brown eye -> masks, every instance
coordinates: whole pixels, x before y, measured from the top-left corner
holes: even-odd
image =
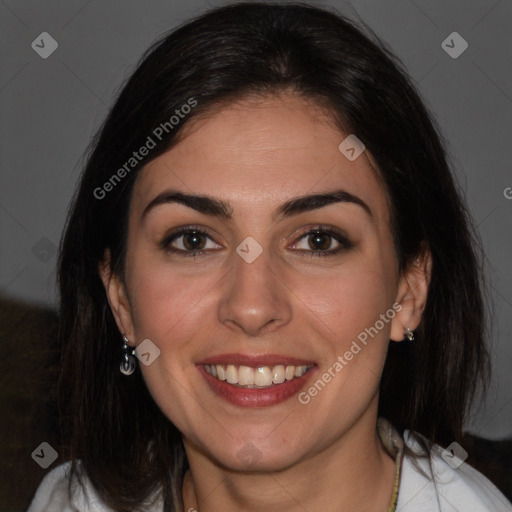
[[[183,235],[182,234],[183,240],[183,246],[188,250],[200,250],[204,247],[205,243],[205,237],[203,234],[196,231],[192,231],[188,233]]]
[[[316,232],[308,235],[308,243],[311,249],[316,250],[327,250],[331,248],[332,236],[326,233],[320,232]]]
[[[207,232],[197,228],[184,227],[165,237],[159,244],[162,249],[168,252],[177,254],[183,256],[192,256],[205,255],[212,250],[221,249],[222,247],[215,243],[211,236]]]
[[[293,248],[298,252],[306,256],[317,257],[322,257],[333,256],[338,254],[353,247],[353,245],[348,238],[347,235],[335,228],[327,226],[325,227],[316,227],[303,234],[294,245]]]

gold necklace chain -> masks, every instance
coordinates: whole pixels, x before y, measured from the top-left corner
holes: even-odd
[[[397,455],[396,460],[396,475],[393,490],[392,498],[387,512],[395,512],[397,504],[400,481],[401,466],[403,451]]]

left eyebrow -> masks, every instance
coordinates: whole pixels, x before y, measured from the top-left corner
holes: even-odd
[[[351,203],[359,206],[371,217],[373,217],[372,211],[366,203],[358,197],[344,190],[340,189],[324,193],[300,196],[287,201],[279,207],[272,217],[275,222],[302,213],[314,210],[336,203]],[[178,191],[172,190],[168,190],[163,192],[153,199],[145,208],[142,214],[143,219],[150,210],[160,205],[173,203],[177,203],[186,206],[206,215],[210,215],[228,220],[232,219],[232,209],[229,204],[221,200],[209,196],[188,194]]]
[[[371,217],[373,217],[372,211],[364,201],[358,197],[342,189],[319,194],[301,196],[290,200],[281,205],[272,218],[276,221],[301,213],[318,209],[336,203],[351,203],[359,206]]]

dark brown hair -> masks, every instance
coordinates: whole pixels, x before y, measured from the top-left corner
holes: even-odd
[[[72,461],[77,461],[105,503],[117,511],[137,511],[151,494],[162,488],[168,510],[181,511],[181,484],[187,463],[179,432],[152,400],[139,371],[128,378],[120,374],[121,337],[110,310],[97,268],[106,248],[110,248],[112,269],[122,276],[130,198],[137,172],[147,163],[173,146],[184,126],[222,103],[251,94],[270,94],[290,90],[327,108],[342,131],[356,134],[376,160],[391,206],[392,228],[401,271],[427,244],[434,260],[426,308],[414,343],[391,344],[381,383],[380,412],[400,430],[411,429],[442,445],[460,439],[465,412],[487,363],[478,245],[467,213],[450,172],[445,151],[436,126],[400,63],[368,28],[327,10],[302,4],[241,3],[215,9],[174,30],[150,48],[123,88],[95,140],[71,209],[61,247],[59,273],[61,298],[60,331],[63,359],[60,387],[62,413]],[[192,98],[198,105],[174,128],[170,128],[147,157],[132,168],[99,199],[93,192],[110,180],[160,124],[168,120]]]

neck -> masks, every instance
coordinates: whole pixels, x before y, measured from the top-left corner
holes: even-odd
[[[396,470],[395,462],[383,447],[375,428],[376,417],[372,423],[367,422],[360,424],[361,419],[326,449],[306,458],[286,469],[274,472],[254,473],[230,471],[217,465],[185,440],[185,446],[190,465],[190,472],[186,475],[183,487],[185,511],[193,508],[200,512],[226,511],[277,512],[284,510],[291,512],[302,512],[306,510],[320,510],[327,512],[356,509],[371,512],[386,511],[391,499]]]

